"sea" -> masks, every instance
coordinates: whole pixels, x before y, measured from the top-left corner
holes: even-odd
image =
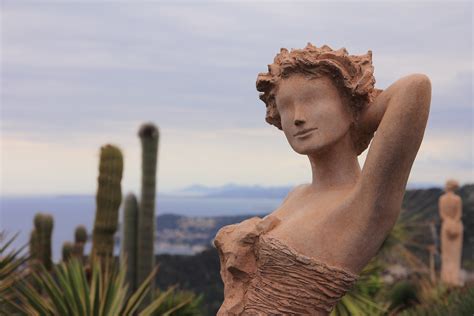
[[[54,218],[54,225],[52,241],[53,260],[60,260],[62,244],[67,241],[74,241],[74,229],[79,225],[84,225],[91,233],[95,215],[95,196],[89,195],[64,195],[62,196],[30,196],[0,197],[0,232],[5,232],[8,237],[18,234],[12,245],[15,249],[28,244],[30,234],[33,228],[33,219],[36,213],[42,212],[51,214]],[[282,202],[282,198],[239,198],[217,197],[197,197],[164,195],[157,197],[156,210],[157,216],[163,214],[174,214],[195,217],[202,217],[263,214],[269,213],[278,207]],[[90,242],[88,242],[85,250],[87,254],[90,250]]]

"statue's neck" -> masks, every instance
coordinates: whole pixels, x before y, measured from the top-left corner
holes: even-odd
[[[345,189],[351,188],[356,184],[360,177],[361,169],[354,151],[351,145],[344,142],[351,142],[350,138],[344,138],[344,139],[324,150],[313,155],[308,155],[311,164],[312,172],[312,188],[318,191]]]

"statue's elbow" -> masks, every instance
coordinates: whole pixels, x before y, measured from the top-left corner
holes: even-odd
[[[430,108],[431,98],[431,82],[428,76],[424,74],[413,74],[409,76],[408,96],[409,94],[411,97],[411,101],[409,102],[412,113],[416,113],[416,119],[421,125],[425,126],[428,119],[429,112]]]
[[[417,96],[421,102],[422,105],[428,108],[429,108],[430,103],[431,99],[431,94],[432,90],[431,81],[427,75],[423,74],[415,74],[411,75],[411,84],[416,90]]]

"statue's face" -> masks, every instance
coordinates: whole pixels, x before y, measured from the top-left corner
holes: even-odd
[[[296,74],[280,81],[276,95],[276,103],[281,119],[282,128],[291,147],[298,153],[307,155],[316,153],[340,141],[346,137],[350,137],[350,129],[352,118],[349,108],[345,103],[345,99],[341,96],[339,91],[330,78],[324,76],[319,78],[309,79],[300,74]]]

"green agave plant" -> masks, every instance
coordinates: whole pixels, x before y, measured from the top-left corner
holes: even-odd
[[[108,271],[102,271],[101,266],[98,262],[91,263],[90,271],[86,271],[83,265],[77,259],[73,258],[68,263],[62,263],[56,267],[53,273],[49,273],[42,266],[37,273],[33,274],[34,282],[21,281],[16,288],[19,301],[17,312],[22,315],[73,315],[84,316],[139,315],[143,316],[152,315],[158,310],[169,296],[173,294],[174,287],[164,292],[147,306],[140,307],[141,303],[150,289],[150,285],[157,271],[156,268],[133,294],[128,295],[125,280],[126,269],[122,267]],[[173,307],[161,314],[165,315],[177,310],[177,306]],[[178,308],[184,307],[187,303]],[[139,306],[141,310],[138,312]]]
[[[372,299],[382,286],[382,282],[379,276],[382,267],[376,260],[372,260],[361,273],[358,280],[351,291],[349,292],[340,300],[331,313],[331,316],[350,316],[383,315],[386,310],[382,305]]]
[[[179,290],[181,291],[176,291],[171,295],[167,296],[165,300],[155,313],[155,315],[163,315],[168,313],[168,315],[191,316],[197,316],[202,315],[202,302],[204,297],[202,295],[196,296],[195,292]],[[160,295],[160,291],[158,291],[158,296]]]
[[[20,269],[25,264],[28,259],[23,253],[25,246],[17,250],[11,250],[9,249],[11,245],[16,238],[18,234],[8,239],[5,232],[1,231],[0,234],[0,315],[8,315],[11,309],[16,307],[14,292],[13,290],[14,286],[21,275]]]

